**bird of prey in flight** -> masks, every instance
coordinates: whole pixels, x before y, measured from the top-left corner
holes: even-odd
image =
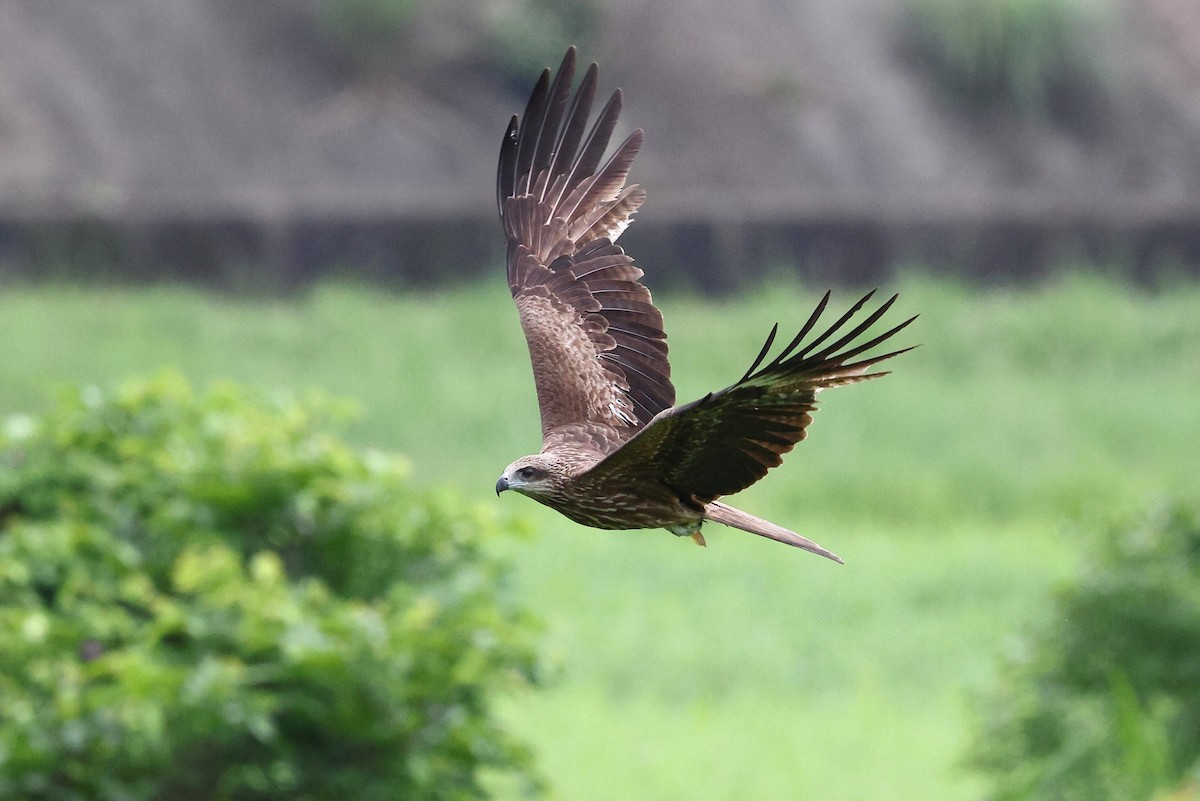
[[[777,326],[748,370],[734,384],[687,404],[676,405],[662,316],[640,279],[644,274],[616,242],[647,195],[640,187],[624,183],[644,136],[637,128],[605,159],[623,99],[618,89],[588,127],[597,85],[597,65],[590,65],[572,96],[577,53],[570,48],[555,76],[544,70],[521,117],[514,116],[505,132],[499,158],[496,195],[507,244],[507,277],[529,348],[541,417],[542,449],[507,465],[495,491],[512,490],[528,496],[579,523],[602,529],[663,528],[703,545],[702,523],[712,521],[791,545],[840,562],[840,557],[801,535],[719,501],[759,481],[806,433],[819,391],[884,375],[869,369],[909,348],[862,357],[909,324],[913,317],[875,336],[867,333],[895,301],[895,295],[860,320],[851,321],[872,296],[868,294],[826,328],[817,325],[829,301],[828,291],[791,342],[768,361]]]

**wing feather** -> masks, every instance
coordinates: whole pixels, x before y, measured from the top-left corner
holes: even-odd
[[[544,199],[548,201],[552,207],[556,207],[568,182],[569,175],[574,165],[575,157],[586,130],[598,82],[598,67],[594,62],[588,68],[571,102],[571,106],[556,145],[554,158],[550,167],[551,187]]]
[[[610,97],[584,141],[578,157],[574,160],[566,174],[563,190],[565,197],[585,184],[593,176],[607,148],[623,104],[623,97],[619,88]],[[563,199],[554,205],[556,215],[561,213],[561,206]]]
[[[589,215],[585,224],[577,224],[580,243],[602,238],[615,241],[630,223],[633,215],[644,202],[646,197],[646,192],[635,184],[624,189],[615,199],[607,204],[598,205],[595,212]],[[572,227],[572,233],[576,234],[576,226]]]
[[[519,124],[519,117],[515,114],[511,119],[503,138],[498,164],[497,175],[497,209],[503,219],[504,201],[515,194],[516,162],[518,144]]]
[[[567,52],[550,88],[546,110],[539,124],[534,147],[534,156],[529,176],[536,177],[542,188],[535,193],[540,198],[544,197],[546,183],[552,174],[550,170],[556,147],[559,143],[559,130],[569,97],[575,70],[576,51],[572,46]],[[528,186],[526,192],[531,190]]]
[[[549,83],[551,72],[549,68],[543,70],[527,103],[524,113],[521,118],[516,159],[516,194],[528,194],[534,156],[536,151],[540,121],[546,113],[549,102]]]
[[[681,496],[706,503],[724,495],[735,493],[759,480],[805,437],[820,390],[882,376],[883,372],[866,372],[871,366],[911,349],[903,348],[854,362],[850,360],[891,337],[914,321],[915,316],[859,344],[851,344],[866,333],[896,301],[894,296],[846,331],[845,326],[872,295],[865,296],[824,331],[803,345],[828,303],[828,292],[796,338],[765,366],[759,367],[768,355],[778,328],[773,330],[747,373],[731,386],[693,402],[661,412],[655,419],[578,480],[585,488],[590,481],[601,487],[618,475],[625,481],[662,481]],[[832,343],[815,352],[816,347],[832,339]]]
[[[608,321],[610,331],[623,333],[647,339],[661,339],[657,335],[656,329],[652,326],[645,324],[635,315],[609,310],[605,315]]]
[[[643,143],[643,133],[640,128],[634,130],[618,148],[597,174],[569,194],[557,211],[562,217],[575,221],[575,226],[583,230],[590,227],[586,215],[598,204],[606,204],[616,200],[627,178],[631,166]]]
[[[675,402],[662,317],[631,258],[615,242],[645,199],[645,191],[624,184],[643,137],[637,129],[604,160],[623,102],[618,89],[588,128],[598,80],[597,65],[590,65],[573,97],[570,92],[577,56],[571,47],[553,79],[548,69],[540,77],[522,115],[512,120],[502,141],[497,177],[498,204],[508,245],[507,276],[529,347],[542,418],[543,438],[561,426],[584,424],[611,428],[613,442],[621,442]]]

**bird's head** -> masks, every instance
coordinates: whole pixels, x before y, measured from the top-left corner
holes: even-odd
[[[507,466],[496,484],[497,495],[506,490],[512,490],[539,500],[554,494],[562,478],[560,465],[543,453],[520,458]]]

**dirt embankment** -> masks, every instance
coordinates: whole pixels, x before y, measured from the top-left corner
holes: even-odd
[[[800,3],[782,0],[613,0],[598,40],[582,55],[601,61],[603,86],[626,88],[626,122],[647,129],[647,143],[634,174],[652,195],[630,237],[661,261],[684,261],[716,283],[740,253],[758,260],[832,264],[830,272],[868,275],[913,255],[970,261],[1010,240],[1016,249],[997,266],[1044,261],[1064,246],[1063,231],[1081,248],[1135,255],[1166,230],[1169,253],[1200,259],[1194,224],[1200,213],[1200,9],[1188,0],[1141,0],[1130,11],[1125,46],[1113,55],[1122,78],[1117,98],[1091,132],[1007,118],[968,118],[943,100],[922,71],[906,61],[898,42],[899,0]],[[491,187],[497,142],[507,116],[524,101],[466,55],[435,65],[420,57],[420,35],[404,68],[385,81],[355,82],[330,54],[300,0],[57,0],[0,5],[0,259],[38,261],[42,241],[66,227],[65,259],[78,257],[71,236],[97,259],[139,264],[148,274],[180,257],[183,271],[214,269],[215,262],[266,260],[289,282],[322,270],[326,263],[358,259],[417,275],[494,257]],[[471,28],[471,3],[443,3],[421,32],[426,41]],[[395,250],[414,252],[415,242],[449,255],[433,266],[423,255],[404,265]]]

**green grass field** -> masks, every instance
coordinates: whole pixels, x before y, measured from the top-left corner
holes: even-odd
[[[738,497],[738,504],[813,537],[847,559],[845,567],[737,532],[714,528],[706,550],[662,532],[599,532],[578,527],[522,498],[492,495],[495,478],[511,459],[537,449],[537,418],[524,344],[501,280],[432,294],[393,294],[330,286],[293,300],[235,300],[181,289],[111,290],[7,287],[0,297],[0,413],[39,410],[59,387],[177,369],[199,383],[225,377],[272,389],[319,388],[358,400],[363,414],[346,432],[357,443],[405,452],[420,482],[453,484],[471,501],[528,518],[538,536],[511,544],[519,598],[547,622],[543,645],[558,678],[547,689],[506,702],[506,713],[532,743],[556,796],[569,801],[751,799],[893,800],[977,799],[985,785],[961,765],[971,726],[970,694],[986,687],[1013,635],[1044,616],[1055,584],[1072,575],[1098,527],[1170,496],[1200,497],[1200,283],[1153,294],[1074,273],[1036,288],[979,290],[917,277],[900,280],[896,315],[923,315],[902,337],[924,346],[894,361],[888,379],[829,392],[806,441],[766,481]],[[818,296],[813,289],[786,283],[722,303],[679,294],[661,296],[681,401],[723,386],[742,374],[772,323],[799,326]],[[855,293],[839,291],[834,306],[849,304]]]

